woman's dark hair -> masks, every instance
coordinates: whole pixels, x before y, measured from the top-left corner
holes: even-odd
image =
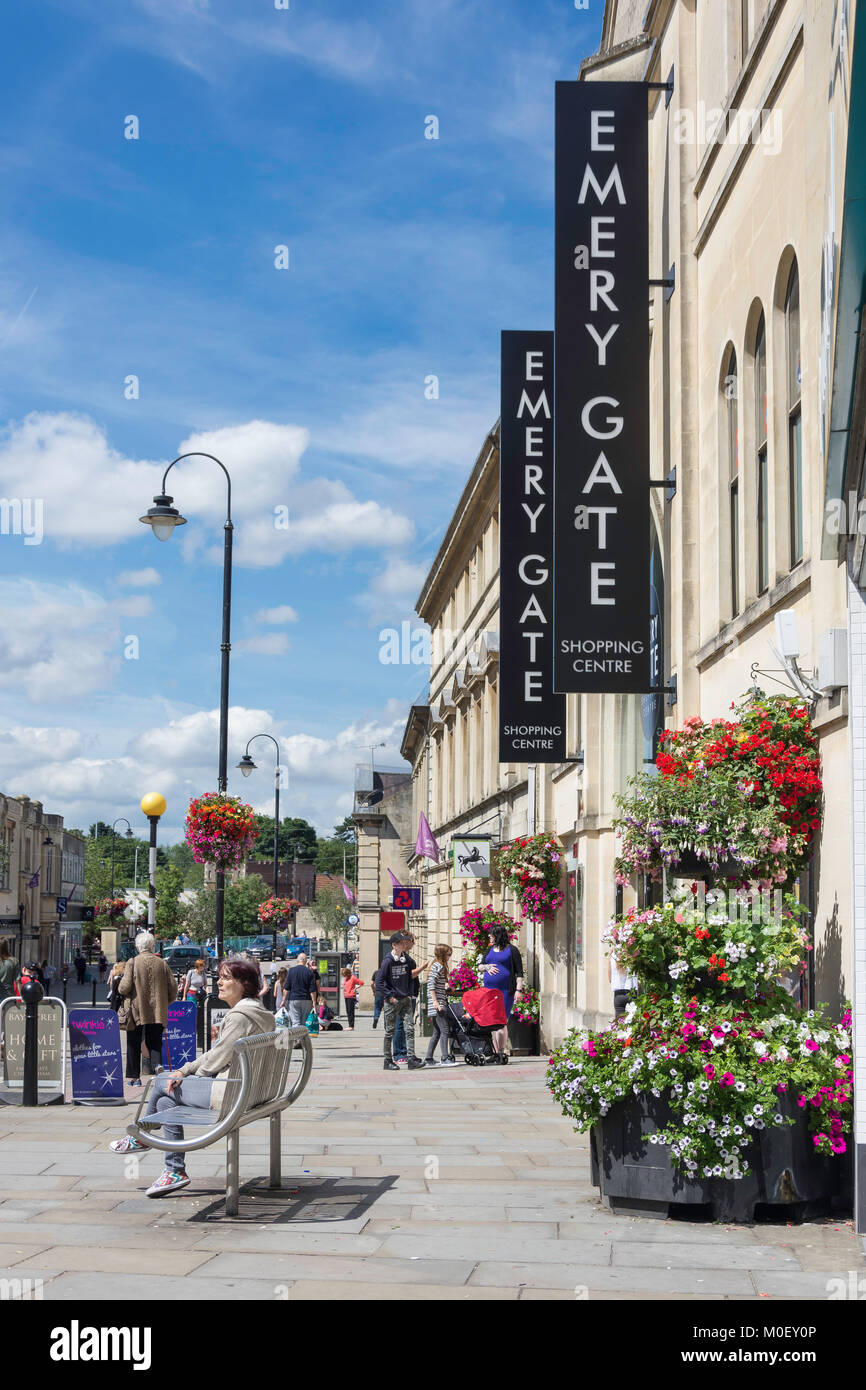
[[[225,974],[230,976],[242,985],[244,992],[244,997],[257,998],[260,988],[261,988],[258,969],[249,962],[242,960],[225,960],[220,967],[220,974]]]
[[[490,932],[495,949],[504,950],[510,945],[510,935],[507,928],[503,925],[499,924],[493,926]]]
[[[352,973],[351,969],[347,966],[342,968],[341,973],[342,976],[347,979],[351,977]]]

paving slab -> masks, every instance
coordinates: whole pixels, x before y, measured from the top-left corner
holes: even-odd
[[[163,1161],[154,1151],[133,1166],[107,1151],[109,1141],[123,1131],[134,1111],[64,1109],[3,1113],[0,1131],[0,1256],[13,1278],[44,1278],[44,1298],[84,1302],[117,1297],[140,1301],[143,1273],[161,1304],[205,1300],[285,1302],[335,1299],[389,1303],[396,1297],[418,1301],[561,1301],[651,1299],[734,1300],[825,1298],[834,1272],[866,1274],[863,1254],[849,1221],[753,1228],[617,1217],[604,1207],[589,1179],[588,1143],[553,1106],[544,1087],[545,1059],[524,1059],[505,1070],[382,1074],[379,1041],[363,1021],[355,1035],[337,1034],[316,1049],[311,1088],[283,1122],[283,1189],[267,1190],[268,1123],[249,1125],[241,1137],[241,1198],[238,1218],[224,1216],[225,1143],[189,1158],[191,1186],[171,1201],[151,1201],[143,1193]]]
[[[633,1297],[641,1297],[645,1291],[661,1291],[668,1295],[695,1292],[697,1281],[693,1270],[668,1270],[628,1269],[581,1264],[563,1265],[547,1265],[539,1263],[495,1262],[480,1262],[468,1282],[475,1284],[507,1287],[515,1283],[539,1289],[564,1289],[579,1290],[591,1298],[596,1290],[614,1289],[627,1290]],[[752,1295],[756,1291],[746,1270],[706,1269],[700,1273],[706,1294]]]
[[[783,1270],[787,1268],[800,1269],[794,1256],[777,1247],[757,1246],[750,1244],[732,1244],[723,1247],[707,1242],[657,1242],[648,1240],[636,1242],[616,1242],[613,1262],[615,1266],[632,1267],[654,1267],[663,1270],[674,1268],[701,1269],[716,1262],[728,1268],[759,1270]]]

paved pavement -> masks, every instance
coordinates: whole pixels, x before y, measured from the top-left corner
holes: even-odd
[[[222,1216],[224,1145],[190,1156],[191,1187],[181,1196],[153,1201],[143,1194],[161,1167],[157,1154],[119,1158],[106,1149],[132,1110],[66,1106],[27,1111],[0,1107],[0,1279],[40,1279],[44,1299],[141,1299],[144,1275],[148,1296],[286,1301],[327,1298],[475,1300],[623,1299],[760,1300],[828,1298],[828,1280],[866,1276],[861,1243],[845,1221],[751,1228],[613,1217],[601,1205],[590,1182],[587,1144],[558,1113],[543,1084],[546,1059],[516,1059],[507,1067],[384,1073],[381,1069],[381,1032],[372,1033],[368,1015],[354,1032],[318,1036],[311,1085],[283,1121],[283,1189],[276,1197],[266,1189],[267,1124],[248,1126],[241,1133],[241,1211],[234,1221]]]

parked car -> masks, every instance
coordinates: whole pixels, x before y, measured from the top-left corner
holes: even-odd
[[[168,945],[162,952],[163,956],[175,975],[179,976],[185,974],[195,963],[197,959],[204,958],[207,962],[207,956],[202,949],[196,946],[181,946],[175,947]]]
[[[274,951],[273,934],[262,934],[254,938],[249,944],[247,948],[254,957],[261,960],[285,960],[287,956],[287,947],[284,940],[277,935],[276,951]]]

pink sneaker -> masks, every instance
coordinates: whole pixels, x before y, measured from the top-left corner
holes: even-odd
[[[146,1192],[146,1196],[153,1197],[172,1195],[189,1185],[191,1180],[185,1172],[181,1173],[165,1170]]]
[[[112,1141],[109,1145],[110,1151],[121,1154],[145,1150],[147,1147],[132,1136],[127,1135],[119,1139]]]

